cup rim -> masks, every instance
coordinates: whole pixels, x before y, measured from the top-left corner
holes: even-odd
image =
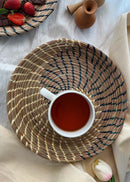
[[[95,111],[94,106],[92,102],[86,95],[81,92],[74,90],[64,90],[66,91],[62,91],[56,95],[55,99],[52,100],[49,106],[48,112],[48,116],[49,122],[52,128],[59,134],[64,137],[72,138],[81,136],[82,135],[86,133],[92,126],[94,122],[95,116]],[[63,130],[56,125],[53,120],[51,116],[51,110],[52,106],[56,99],[60,97],[62,95],[66,94],[68,93],[75,93],[80,95],[84,97],[87,101],[89,105],[90,109],[90,116],[88,122],[81,128],[75,131],[67,131]]]

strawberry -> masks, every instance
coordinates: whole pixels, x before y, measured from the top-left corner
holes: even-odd
[[[23,15],[19,13],[13,13],[15,14],[10,14],[8,15],[8,19],[12,22],[17,25],[23,25],[25,21],[25,19],[24,15]]]
[[[26,14],[33,16],[35,13],[35,9],[32,3],[28,2],[24,4],[24,10]]]
[[[21,0],[7,0],[4,5],[4,6],[5,9],[14,10],[12,9],[16,10],[20,8],[21,6]]]

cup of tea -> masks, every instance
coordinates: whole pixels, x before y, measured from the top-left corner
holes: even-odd
[[[78,137],[86,133],[92,126],[94,122],[95,116],[95,111],[94,106],[90,99],[84,94],[80,92],[73,90],[68,90],[62,91],[55,95],[45,88],[40,89],[40,94],[51,101],[49,106],[48,113],[48,118],[51,126],[56,132],[62,136],[71,138]]]

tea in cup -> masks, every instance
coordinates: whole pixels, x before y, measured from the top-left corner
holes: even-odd
[[[72,137],[70,138],[77,137],[78,137],[86,133],[91,127],[94,121],[95,117],[95,110],[93,105],[90,99],[84,94],[80,92],[73,90],[68,90],[62,91],[56,95],[52,93],[48,90],[46,88],[42,88],[40,91],[40,94],[51,101],[48,111],[48,117],[50,124],[55,131],[62,136],[67,137]]]

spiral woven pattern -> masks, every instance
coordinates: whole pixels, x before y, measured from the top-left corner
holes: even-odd
[[[45,21],[48,16],[52,13],[58,1],[59,0],[46,0],[45,4],[41,6],[42,5],[35,5],[35,15],[33,17],[29,16],[26,17],[26,22],[21,26],[8,26],[0,27],[0,37],[5,36],[9,36],[18,35],[22,33],[25,33],[31,30],[32,29],[36,28],[38,26],[44,21]]]
[[[95,155],[101,152],[115,140],[119,134],[122,128],[124,122],[127,109],[127,102],[126,85],[123,77],[118,67],[102,52],[91,45],[76,41],[63,39],[61,40],[55,40],[42,45],[37,48],[22,60],[12,75],[9,84],[7,94],[7,106],[8,116],[13,129],[18,137],[24,145],[37,154],[47,159],[56,161],[69,162],[79,161]],[[40,95],[40,90],[43,86],[55,94],[63,90],[73,89],[81,92],[85,94],[90,98],[94,105],[96,113],[95,121],[91,129],[85,134],[80,137],[74,138],[66,138],[59,135],[52,129],[48,121],[48,110],[49,102],[47,99]]]

